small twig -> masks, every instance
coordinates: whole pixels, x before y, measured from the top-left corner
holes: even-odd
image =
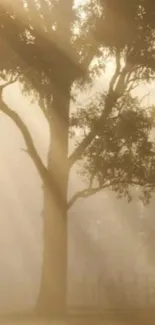
[[[20,150],[24,152],[29,155],[29,150],[27,149],[21,148]]]
[[[6,88],[8,86],[9,86],[15,83],[15,81],[16,83],[19,77],[19,75],[18,75],[15,77],[11,76],[9,81],[5,82],[4,84],[0,85],[0,93],[1,95],[5,87]]]

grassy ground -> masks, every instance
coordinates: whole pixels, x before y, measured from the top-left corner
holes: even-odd
[[[151,311],[145,310],[136,311],[116,312],[105,312],[99,315],[91,314],[83,315],[79,315],[79,314],[66,317],[62,319],[58,318],[52,318],[38,317],[30,315],[12,316],[6,316],[0,317],[0,324],[7,325],[103,325],[127,325],[131,324],[136,325],[155,325],[155,310]]]
[[[123,315],[124,314],[107,314],[95,316],[90,315],[84,316],[80,316],[68,317],[65,319],[61,319],[51,318],[49,319],[33,317],[25,317],[24,319],[24,316],[19,318],[11,317],[1,317],[0,320],[0,324],[7,325],[103,325],[127,325],[131,324],[136,325],[140,324],[143,325],[155,325],[155,312],[151,312],[147,313],[147,312],[142,311],[138,313],[127,314]]]

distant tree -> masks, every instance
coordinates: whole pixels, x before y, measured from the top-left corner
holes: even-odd
[[[142,83],[148,83],[154,80],[154,76],[155,6],[153,1],[131,0],[128,4],[122,0],[91,0],[76,9],[72,0],[45,1],[24,0],[8,6],[8,2],[0,5],[0,40],[1,44],[0,65],[1,77],[5,83],[1,86],[1,110],[12,118],[21,131],[27,144],[28,152],[35,164],[43,181],[45,188],[44,221],[44,258],[41,287],[38,302],[38,309],[43,312],[60,312],[65,310],[66,294],[67,236],[67,211],[77,199],[86,197],[106,188],[112,188],[119,197],[127,195],[129,202],[132,196],[130,192],[131,185],[142,187],[144,200],[148,202],[155,183],[155,169],[154,159],[155,147],[149,135],[154,126],[153,108],[144,106],[134,94],[133,90]],[[3,87],[17,80],[21,83],[24,94],[30,94],[38,101],[43,112],[48,121],[50,134],[50,143],[47,168],[43,163],[35,147],[28,129],[16,112],[12,111],[3,100]],[[84,87],[88,89],[92,87],[95,76],[102,76],[110,58],[115,61],[115,69],[107,91],[103,90],[89,101],[87,106],[77,107],[74,91]],[[88,187],[75,195],[67,203],[67,193],[69,173],[72,167],[76,162],[80,162],[82,169],[82,175],[86,176]],[[77,128],[81,131],[81,142],[77,143],[72,153],[68,157],[68,145],[69,135]],[[70,114],[70,104],[73,99],[76,108],[75,113]]]

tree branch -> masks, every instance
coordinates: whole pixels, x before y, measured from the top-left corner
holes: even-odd
[[[8,107],[2,99],[0,99],[0,110],[10,118],[16,125],[20,130],[24,138],[25,142],[27,146],[27,151],[29,155],[33,160],[37,169],[38,170],[40,175],[43,180],[45,179],[44,177],[46,173],[46,168],[42,162],[40,157],[34,145],[32,138],[28,129],[26,125],[22,120],[20,116],[14,111]]]
[[[81,191],[80,191],[74,195],[72,197],[69,201],[68,204],[68,209],[70,209],[73,204],[80,198],[86,198],[91,196],[104,189],[109,185],[105,185],[107,186],[103,186],[101,189],[101,187],[91,188],[85,189]]]
[[[125,181],[119,181],[116,180],[111,182],[103,184],[103,186],[96,187],[92,188],[88,188],[80,191],[73,195],[71,199],[69,200],[68,205],[68,211],[76,201],[81,198],[81,199],[90,197],[99,192],[100,192],[105,189],[118,184],[119,185],[127,184],[127,182]],[[135,186],[143,186],[152,187],[153,185],[153,183],[149,182],[151,183],[142,182],[138,181],[130,180],[128,185]]]
[[[102,112],[100,117],[94,125],[92,129],[79,145],[70,156],[68,159],[69,161],[69,166],[72,167],[72,166],[76,161],[80,159],[85,149],[90,145],[94,138],[96,134],[98,128],[101,124],[102,123],[103,124],[110,112],[120,95],[120,90],[124,80],[125,76],[125,75],[128,71],[126,67],[123,70],[121,74],[120,71],[120,52],[116,52],[116,69],[110,83],[108,93],[106,97],[104,108]],[[120,73],[120,77],[117,83],[116,88],[117,89],[113,90],[114,85],[119,75]]]
[[[60,189],[54,177],[50,171],[50,173],[42,161],[38,152],[35,146],[31,135],[26,125],[18,114],[7,106],[7,105],[3,100],[2,96],[2,92],[5,86],[1,86],[0,89],[0,110],[10,118],[16,125],[21,132],[24,138],[27,148],[27,152],[33,161],[43,182],[46,187],[48,187],[59,201],[63,202],[63,197],[61,193]],[[9,84],[8,82],[7,85]]]
[[[11,85],[15,83],[15,81],[16,83],[20,76],[19,74],[18,74],[15,76],[11,76],[9,80],[3,84],[1,85],[0,86],[0,93],[2,96],[2,92],[5,87],[6,89],[6,87]]]

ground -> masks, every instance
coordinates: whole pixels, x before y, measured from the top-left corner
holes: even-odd
[[[52,318],[48,319],[42,318],[34,318],[36,317],[30,318],[25,317],[20,318],[2,317],[0,320],[0,324],[5,325],[103,325],[127,325],[131,324],[136,325],[140,324],[141,325],[155,325],[155,311],[148,312],[144,311],[139,311],[139,312],[115,314],[114,313],[110,313],[98,316],[94,315],[80,316],[69,317],[66,319],[56,319]]]

